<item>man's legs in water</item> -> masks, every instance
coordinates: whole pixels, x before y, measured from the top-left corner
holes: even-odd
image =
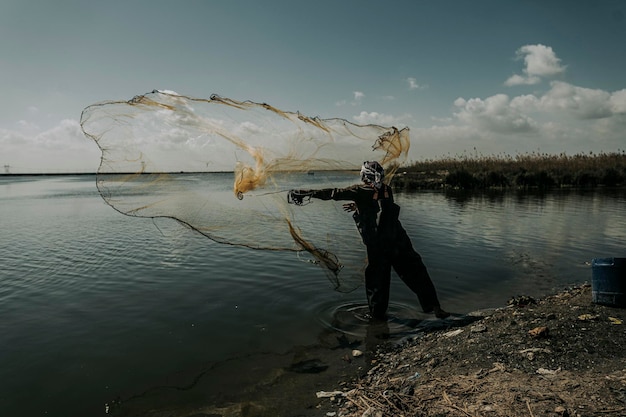
[[[391,268],[391,264],[388,258],[382,251],[369,245],[367,249],[368,257],[368,263],[365,272],[365,282],[366,294],[370,313],[374,319],[386,319],[386,313],[388,308],[390,291]]]
[[[427,313],[434,312],[437,318],[447,318],[450,314],[441,308],[436,291],[426,267],[423,262],[421,257],[413,248],[408,236],[401,240],[398,250],[394,255],[393,264],[394,269],[406,285],[416,294],[424,312]]]

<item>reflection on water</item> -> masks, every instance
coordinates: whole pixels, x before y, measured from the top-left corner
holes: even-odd
[[[403,194],[400,203],[416,248],[422,253],[439,290],[453,300],[454,309],[461,311],[501,305],[504,297],[523,293],[538,296],[572,283],[581,282],[590,279],[589,263],[592,258],[602,256],[617,256],[624,252],[623,243],[626,238],[626,220],[621,211],[626,199],[624,190],[560,190],[547,193],[515,192],[506,191],[475,193],[458,192]]]
[[[136,219],[123,216],[106,205],[95,190],[95,177],[0,177],[0,227],[4,232],[0,244],[0,318],[0,415],[101,415],[104,403],[119,395],[130,397],[183,373],[182,386],[209,368],[202,380],[210,393],[225,386],[209,383],[228,377],[228,389],[240,390],[262,371],[244,367],[263,364],[263,355],[275,357],[280,369],[287,368],[296,346],[320,346],[320,340],[332,340],[324,349],[344,345],[367,349],[373,340],[407,338],[422,326],[438,322],[421,312],[415,297],[398,278],[392,278],[390,318],[385,331],[371,338],[363,287],[349,294],[335,293],[319,267],[299,260],[295,253],[258,251],[217,244],[169,220]],[[444,308],[454,312],[456,321],[475,310],[505,305],[512,295],[540,296],[590,279],[590,260],[595,257],[625,256],[626,218],[622,213],[626,198],[625,190],[583,190],[562,190],[546,193],[510,192],[425,192],[395,195],[401,207],[401,219],[432,276]],[[323,226],[356,234],[352,219],[340,209],[324,214]],[[232,186],[231,179],[225,176],[225,189]],[[182,394],[174,389],[169,401]]]

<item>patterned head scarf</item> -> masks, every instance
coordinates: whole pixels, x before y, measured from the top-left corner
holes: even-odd
[[[367,184],[373,184],[376,189],[380,189],[384,178],[384,170],[382,166],[376,161],[365,161],[362,166],[360,173],[362,181]]]

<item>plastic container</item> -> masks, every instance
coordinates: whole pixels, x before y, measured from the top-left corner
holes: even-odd
[[[593,303],[616,307],[626,308],[626,258],[594,258],[592,261],[592,301]]]

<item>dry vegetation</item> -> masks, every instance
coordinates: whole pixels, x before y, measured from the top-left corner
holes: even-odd
[[[420,161],[401,169],[394,179],[394,186],[403,190],[449,188],[472,189],[499,188],[531,188],[621,186],[626,184],[626,150],[610,153],[595,153],[568,155],[564,153],[557,155],[536,152],[512,156],[503,154],[485,156],[477,152]]]

